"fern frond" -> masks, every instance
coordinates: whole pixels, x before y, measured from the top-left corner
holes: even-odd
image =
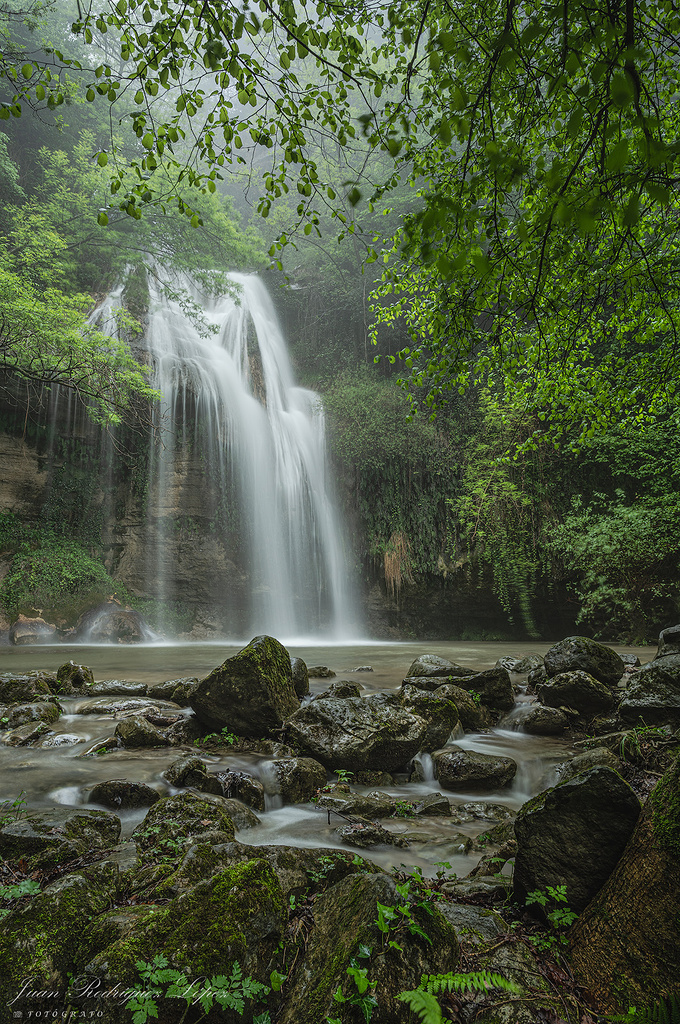
[[[423,975],[420,987],[429,993],[449,992],[453,991],[460,992],[470,991],[485,992],[494,988],[513,993],[519,993],[521,990],[520,986],[498,974],[484,971],[459,974],[450,973],[431,975]]]
[[[442,1024],[442,1014],[436,997],[420,988],[417,989],[402,992],[396,997],[400,1000],[406,1003],[411,1011],[419,1015],[422,1024]]]

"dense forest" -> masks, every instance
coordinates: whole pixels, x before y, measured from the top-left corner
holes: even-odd
[[[148,281],[162,264],[219,289],[228,270],[263,272],[280,311],[299,381],[322,394],[339,499],[354,538],[350,556],[382,635],[553,636],[573,626],[598,638],[650,640],[680,610],[677,406],[673,382],[675,319],[672,108],[664,106],[664,59],[644,37],[639,44],[651,91],[638,94],[617,34],[629,32],[624,19],[600,39],[579,7],[556,67],[540,12],[527,8],[525,29],[479,63],[472,59],[496,16],[489,10],[458,40],[445,10],[356,11],[356,31],[342,34],[342,17],[329,9],[324,30],[291,7],[276,17],[245,16],[216,36],[190,7],[167,44],[173,5],[118,7],[103,15],[62,4],[14,4],[3,8],[0,162],[3,428],[44,453],[49,447],[49,389],[69,392],[106,431],[116,426],[122,476],[143,493],[144,434],[155,397],[143,363]],[[101,491],[94,478],[104,456],[65,438],[41,508],[16,514],[10,501],[0,524],[5,571],[0,598],[8,616],[59,606],[64,623],[115,588],[116,566],[107,553]],[[105,339],[86,314],[117,284],[124,285],[117,340]],[[154,618],[153,600],[121,579],[117,592]],[[507,121],[508,106],[521,96],[528,106],[520,123]],[[551,164],[540,133],[548,130],[560,144]],[[551,81],[557,84],[529,99],[529,81]],[[279,53],[275,70],[261,60],[265,44]]]

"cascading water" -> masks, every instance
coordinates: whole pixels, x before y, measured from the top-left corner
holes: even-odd
[[[191,531],[199,520],[213,547],[204,545],[206,574],[211,572],[210,557],[222,558],[223,585],[209,587],[216,628],[224,635],[240,637],[264,631],[285,639],[323,634],[340,640],[356,632],[340,527],[330,496],[326,473],[324,419],[321,401],[314,392],[295,386],[288,354],[272,303],[262,282],[253,275],[231,274],[237,294],[211,299],[192,291],[209,330],[200,330],[181,304],[152,283],[147,345],[154,367],[154,385],[163,394],[158,417],[160,443],[153,448],[150,468],[146,552],[147,592],[166,604],[175,597],[176,560],[172,531]],[[200,465],[200,473],[187,476],[187,462]]]

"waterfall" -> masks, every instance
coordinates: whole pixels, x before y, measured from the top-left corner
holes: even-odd
[[[150,461],[145,552],[146,591],[165,604],[177,597],[178,577],[193,572],[199,601],[213,609],[214,628],[224,636],[243,637],[265,632],[286,639],[324,635],[342,640],[356,631],[340,526],[327,481],[323,407],[315,392],[296,386],[284,338],[267,289],[255,275],[230,274],[235,294],[208,299],[193,288],[193,299],[201,309],[207,329],[202,331],[180,302],[152,284],[146,345],[154,365],[154,385],[162,393]],[[193,538],[196,551],[185,560]],[[178,545],[178,535],[188,542]]]

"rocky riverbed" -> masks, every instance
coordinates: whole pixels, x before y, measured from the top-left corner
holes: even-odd
[[[540,657],[506,658],[483,671],[428,653],[403,666],[403,682],[389,690],[371,686],[368,664],[338,675],[329,666],[308,666],[272,638],[261,637],[201,678],[187,676],[154,683],[95,679],[88,667],[70,661],[56,671],[0,675],[0,765],[12,784],[1,812],[0,1001],[9,1019],[50,1009],[74,1020],[93,1010],[106,1021],[148,1020],[157,1008],[165,1022],[208,1020],[406,1022],[421,976],[487,968],[520,988],[500,1001],[507,1009],[484,1017],[483,1005],[498,1003],[498,992],[473,997],[479,1021],[559,1019],[521,1016],[529,999],[554,1014],[555,984],[536,984],[535,943],[515,940],[538,927],[527,913],[550,920],[540,903],[525,908],[526,894],[564,885],[571,910],[584,912],[617,866],[652,784],[673,760],[680,721],[680,627],[662,634],[657,658],[645,665],[585,638],[567,638]],[[638,757],[653,732],[654,766]],[[571,987],[574,1021],[584,994]],[[202,1011],[196,991],[207,984]],[[160,983],[153,970],[169,972]]]

